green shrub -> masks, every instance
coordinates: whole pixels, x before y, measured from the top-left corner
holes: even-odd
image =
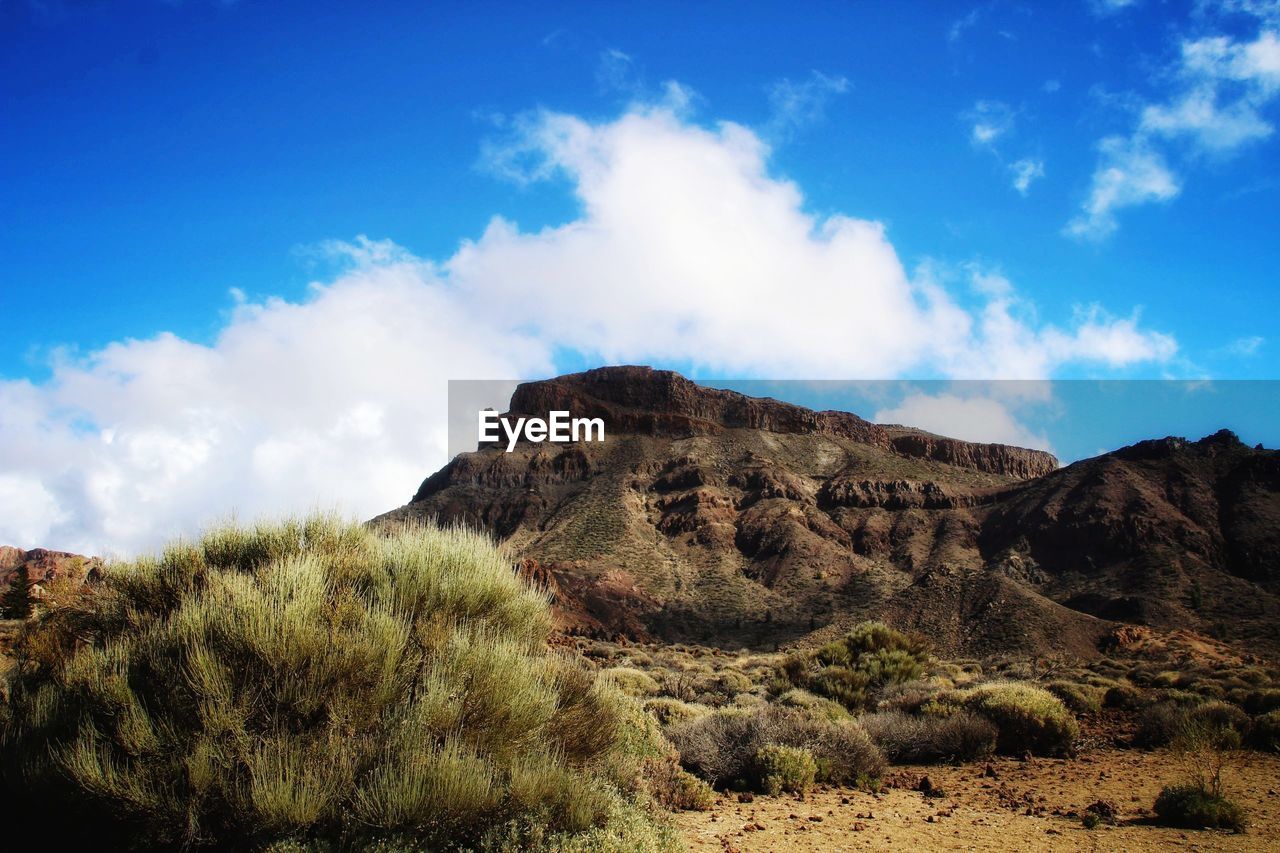
[[[1188,686],[1189,690],[1201,696],[1211,699],[1222,700],[1226,695],[1226,691],[1221,685],[1213,681],[1200,679],[1191,682]]]
[[[1270,752],[1280,752],[1280,711],[1272,711],[1254,718],[1250,731],[1250,742],[1257,749]]]
[[[762,782],[756,757],[761,749],[769,745],[787,746],[807,749],[817,762],[817,779],[835,784],[852,784],[879,777],[884,770],[884,758],[859,725],[850,721],[838,722],[795,708],[770,705],[752,710],[721,710],[671,728],[667,733],[678,751],[683,767],[715,785],[760,788]]]
[[[864,622],[855,627],[848,635],[815,651],[790,655],[779,665],[772,689],[780,694],[793,687],[799,687],[839,702],[851,711],[872,708],[880,692],[889,686],[916,680],[923,674],[928,655],[923,642],[876,622]]]
[[[1237,742],[1241,740],[1249,729],[1250,721],[1248,715],[1242,710],[1234,705],[1219,701],[1209,701],[1188,710],[1187,719],[1190,724],[1204,726],[1209,730],[1228,731]]]
[[[757,752],[756,759],[759,775],[765,792],[773,796],[777,796],[784,792],[793,793],[803,796],[814,782],[818,764],[808,749],[771,744],[763,747]]]
[[[966,691],[965,704],[969,709],[984,716],[996,725],[999,731],[997,749],[1004,754],[1020,754],[1027,751],[1040,755],[1064,755],[1071,751],[1073,742],[1079,736],[1079,728],[1075,719],[1058,698],[1044,689],[1022,682],[991,682]]]
[[[656,844],[664,835],[654,824],[639,829],[610,768],[621,766],[632,716],[657,725],[630,701],[569,658],[547,652],[551,616],[545,598],[512,575],[509,559],[485,539],[459,530],[412,526],[387,537],[330,518],[316,517],[248,528],[227,525],[194,542],[171,545],[162,555],[116,566],[75,627],[82,646],[25,673],[15,683],[2,745],[9,783],[22,779],[26,813],[52,833],[77,832],[107,846],[247,848],[284,840],[359,846],[375,838],[426,847],[514,837],[532,826],[565,842],[580,835],[621,833]],[[63,630],[55,619],[35,632]]]
[[[1249,713],[1256,714],[1267,713],[1276,710],[1280,710],[1280,689],[1272,688],[1249,691],[1244,700],[1243,706]]]
[[[932,681],[915,680],[887,686],[884,690],[880,701],[876,709],[883,712],[898,711],[910,714],[918,714],[924,706],[946,688]]]
[[[610,681],[623,692],[630,696],[642,698],[659,692],[659,683],[652,677],[643,671],[629,667],[619,667],[608,668],[602,672],[602,676]]]
[[[1174,740],[1185,725],[1188,711],[1175,703],[1165,701],[1148,707],[1138,714],[1137,726],[1133,739],[1134,745],[1146,748],[1154,748],[1168,745]]]
[[[1103,698],[1103,707],[1125,710],[1137,710],[1145,704],[1144,694],[1137,688],[1127,685],[1117,685],[1107,689]]]
[[[821,697],[800,688],[793,688],[780,696],[777,701],[780,705],[805,709],[812,714],[824,717],[830,720],[846,720],[852,717],[844,705],[825,697]]]
[[[868,621],[856,625],[843,641],[853,655],[858,656],[883,651],[903,651],[918,660],[924,660],[928,654],[927,644],[922,639],[895,630],[880,622]]]
[[[1159,821],[1167,825],[1186,828],[1220,828],[1240,832],[1246,828],[1245,814],[1239,806],[1221,794],[1212,793],[1195,784],[1182,784],[1163,787],[1155,802],[1154,809]]]
[[[646,768],[645,775],[649,792],[658,803],[672,811],[704,811],[710,809],[714,803],[715,793],[709,784],[682,769],[674,759],[665,759],[660,761],[651,761]]]
[[[738,694],[750,692],[754,686],[750,679],[741,673],[731,670],[721,670],[714,674],[700,678],[694,684],[694,690],[699,693],[709,693],[718,695],[730,700]]]
[[[645,700],[644,709],[655,718],[659,724],[665,727],[689,721],[709,713],[710,709],[704,706],[685,702],[669,697],[656,697]]]
[[[893,684],[900,684],[918,679],[923,673],[923,663],[904,649],[881,649],[876,651],[859,655],[857,668],[869,678],[870,683],[878,687]]]
[[[995,750],[998,734],[996,726],[985,718],[965,711],[946,716],[911,716],[898,712],[883,712],[862,717],[858,722],[891,762],[913,764],[930,764],[971,761],[989,756]]]
[[[1045,688],[1059,698],[1069,710],[1078,715],[1092,714],[1101,711],[1105,690],[1097,687],[1066,681],[1055,681],[1047,684]]]

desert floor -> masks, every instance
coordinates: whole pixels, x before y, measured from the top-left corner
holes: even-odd
[[[752,851],[901,849],[906,850],[1066,850],[1139,851],[1173,849],[1208,850],[1280,850],[1280,756],[1246,752],[1234,763],[1227,780],[1226,794],[1246,809],[1251,823],[1245,834],[1173,829],[1150,824],[1152,803],[1163,785],[1176,781],[1185,773],[1180,758],[1166,751],[1095,750],[1071,760],[1040,759],[997,759],[985,764],[956,767],[894,768],[889,775],[890,787],[878,795],[850,789],[818,788],[805,798],[757,796],[745,804],[731,794],[722,796],[711,811],[681,813],[676,819],[690,850]],[[1080,817],[1087,805],[1104,798],[1119,808],[1119,825],[1085,829]],[[928,797],[916,789],[919,778],[925,776],[945,795]]]

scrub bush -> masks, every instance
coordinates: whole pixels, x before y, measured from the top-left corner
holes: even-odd
[[[247,848],[287,843],[357,847],[379,842],[415,847],[572,845],[580,837],[621,838],[652,848],[671,839],[623,795],[629,770],[654,737],[630,722],[634,714],[656,727],[638,706],[572,660],[547,651],[551,617],[545,597],[514,577],[508,559],[487,540],[458,529],[408,527],[387,537],[325,516],[252,527],[223,526],[193,542],[175,542],[159,556],[113,566],[100,591],[78,612],[60,611],[32,631],[63,651],[19,672],[1,739],[6,781],[22,797],[24,813],[48,836],[73,835],[107,846]]]
[[[1164,787],[1155,801],[1154,810],[1159,821],[1168,825],[1186,828],[1221,828],[1239,832],[1245,830],[1246,822],[1244,812],[1237,804],[1220,794],[1215,794],[1192,783]]]
[[[1097,713],[1101,710],[1105,693],[1104,689],[1084,684],[1067,681],[1053,681],[1044,686],[1048,691],[1056,696],[1066,705],[1069,710],[1078,715]]]
[[[1260,750],[1270,752],[1280,752],[1280,711],[1272,711],[1254,718],[1251,729],[1250,741],[1254,747]]]
[[[899,712],[884,712],[862,717],[859,722],[875,744],[881,749],[889,760],[895,763],[928,764],[971,761],[989,756],[995,749],[998,733],[996,726],[985,718],[964,710],[948,716],[912,716]]]
[[[967,708],[989,719],[999,730],[997,750],[1006,754],[1019,754],[1029,751],[1035,754],[1052,756],[1068,754],[1080,731],[1074,717],[1057,697],[1043,689],[1024,682],[991,682],[965,691],[965,704]]]
[[[813,651],[790,655],[780,665],[773,683],[775,692],[782,693],[796,686],[840,703],[850,710],[863,710],[873,708],[881,692],[890,686],[914,681],[922,676],[929,657],[923,641],[894,630],[879,622],[865,622],[859,624],[845,637]]]
[[[777,796],[784,792],[793,793],[803,796],[814,782],[817,769],[817,764],[808,749],[776,745],[767,745],[759,750],[756,756],[758,770],[764,791],[772,796]]]
[[[835,784],[860,784],[880,777],[885,765],[883,756],[859,725],[851,721],[834,721],[799,709],[771,705],[747,711],[726,709],[671,728],[667,733],[680,755],[680,761],[685,768],[714,785],[725,787],[745,787],[763,791],[764,781],[758,761],[759,752],[766,746],[784,746],[807,749],[817,764],[816,779]]]

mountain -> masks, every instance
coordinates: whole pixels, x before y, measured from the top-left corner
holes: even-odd
[[[1280,645],[1280,453],[1246,447],[1226,431],[1194,443],[1172,438],[1142,443],[1062,468],[1050,453],[960,441],[901,426],[873,424],[850,413],[822,411],[700,386],[674,373],[638,367],[609,367],[518,386],[507,415],[545,416],[552,409],[605,420],[606,441],[559,444],[520,442],[510,454],[496,445],[461,454],[426,479],[408,504],[372,520],[375,525],[427,518],[481,527],[507,543],[527,573],[552,590],[565,630],[739,646],[769,646],[833,632],[870,616],[923,632],[949,653],[1091,654],[1119,622],[1208,632],[1274,653]]]
[[[77,584],[100,577],[103,562],[98,558],[40,548],[26,550],[0,544],[0,588],[6,588],[25,565],[29,582],[33,584],[33,592],[36,598],[43,597],[47,588],[64,579]]]

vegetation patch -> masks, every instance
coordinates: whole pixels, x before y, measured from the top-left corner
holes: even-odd
[[[1046,690],[1025,682],[990,682],[965,691],[963,700],[966,707],[990,720],[998,729],[997,750],[1006,754],[1021,754],[1028,751],[1038,755],[1054,756],[1069,754],[1079,733],[1079,727],[1074,717],[1058,698]]]
[[[3,732],[4,772],[28,816],[51,834],[71,833],[107,846],[247,848],[289,841],[310,845],[363,846],[377,841],[417,847],[572,846],[577,838],[618,839],[648,849],[670,846],[672,836],[628,796],[644,753],[664,752],[654,723],[628,698],[570,658],[547,651],[551,617],[544,597],[514,577],[508,559],[486,540],[462,531],[415,526],[387,538],[330,518],[316,517],[250,528],[228,526],[109,571],[105,589],[78,608],[57,609],[34,626],[25,641],[41,653],[21,656]]]
[[[864,622],[855,627],[848,635],[813,651],[794,654],[785,659],[779,668],[774,690],[779,693],[797,687],[838,702],[850,710],[867,710],[873,708],[884,688],[920,679],[930,659],[924,641],[894,630],[880,622]]]

